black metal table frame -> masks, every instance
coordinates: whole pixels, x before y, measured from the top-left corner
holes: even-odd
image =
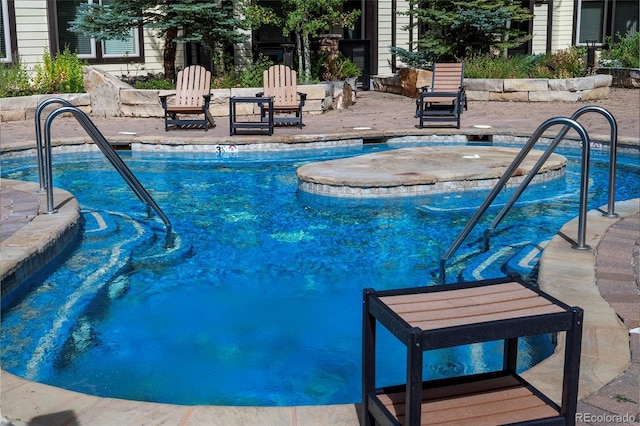
[[[391,390],[404,390],[406,398],[406,412],[405,425],[420,425],[421,390],[440,383],[448,383],[447,379],[422,382],[422,353],[427,350],[494,340],[505,340],[503,371],[477,375],[476,379],[498,375],[512,375],[522,381],[516,373],[517,343],[518,337],[563,331],[567,331],[565,351],[562,399],[558,417],[530,423],[535,424],[574,424],[577,405],[577,396],[583,312],[580,308],[568,306],[547,294],[529,286],[525,286],[565,310],[558,313],[465,325],[425,331],[413,327],[402,319],[382,301],[380,297],[444,291],[499,284],[516,280],[509,278],[397,290],[379,291],[365,288],[363,302],[363,406],[362,425],[370,426],[376,423],[394,425],[399,424],[377,399],[376,394],[385,393]],[[407,379],[405,384],[387,388],[376,388],[375,370],[376,322],[385,327],[407,347]],[[556,405],[549,400],[549,404]]]
[[[254,129],[267,130],[270,137],[273,133],[274,125],[273,98],[269,97],[231,97],[229,104],[229,115],[230,135],[232,136],[236,134],[238,129]],[[237,118],[236,108],[238,103],[246,103],[255,104],[262,108],[263,104],[267,104],[267,113],[265,117],[261,117],[260,121],[238,121]]]

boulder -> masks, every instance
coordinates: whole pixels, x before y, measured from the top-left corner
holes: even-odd
[[[413,98],[418,98],[420,93],[420,88],[427,85],[430,85],[432,81],[432,71],[413,68],[400,68],[398,71],[402,89],[402,95]]]
[[[120,91],[133,89],[131,86],[123,82],[114,76],[97,67],[88,66],[84,68],[83,78],[85,90],[91,94],[92,108],[92,114],[105,117],[121,115],[120,104]]]

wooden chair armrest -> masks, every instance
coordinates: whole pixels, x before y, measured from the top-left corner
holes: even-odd
[[[204,109],[208,109],[210,102],[212,94],[206,94],[202,96],[204,101],[203,104]]]
[[[167,98],[176,95],[174,92],[173,94],[159,95],[162,107],[166,109],[167,105]]]
[[[303,106],[304,106],[306,100],[307,94],[302,92],[297,92],[300,98],[300,105]]]

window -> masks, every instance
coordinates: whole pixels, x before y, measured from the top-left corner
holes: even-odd
[[[638,0],[578,0],[578,37],[577,44],[584,44],[589,40],[594,40],[599,44],[605,44],[607,37],[612,37],[615,42],[620,36],[624,37],[629,31],[638,31],[639,11],[639,4]]]
[[[130,37],[124,40],[107,40],[99,42],[92,38],[71,32],[68,28],[70,22],[74,20],[81,4],[88,2],[92,3],[100,1],[101,4],[107,4],[110,0],[48,0],[54,3],[55,7],[48,10],[55,10],[55,16],[50,15],[50,19],[56,24],[52,27],[58,29],[51,34],[53,52],[63,51],[67,46],[71,51],[76,51],[79,57],[87,60],[91,63],[116,63],[134,60],[143,60],[142,47],[140,40],[142,40],[142,28],[131,29]]]
[[[15,17],[14,4],[13,0],[0,0],[0,63],[10,63],[15,59],[14,56],[17,50],[15,31]]]

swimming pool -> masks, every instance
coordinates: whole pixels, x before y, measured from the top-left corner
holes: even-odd
[[[56,156],[54,182],[78,197],[85,221],[83,238],[61,267],[37,280],[42,283],[9,310],[3,310],[2,337],[2,368],[31,379],[96,395],[187,404],[267,405],[323,404],[357,402],[360,398],[360,324],[362,287],[393,288],[433,283],[439,258],[482,200],[484,192],[391,200],[335,200],[296,192],[295,169],[306,162],[370,152],[390,147],[376,145],[339,150],[287,153],[258,153],[228,157],[204,154],[171,156],[158,154],[123,153],[124,158],[172,220],[180,242],[174,251],[165,252],[161,247],[163,228],[159,222],[145,220],[144,208],[99,155],[83,153]],[[554,235],[559,226],[577,214],[577,162],[569,149],[570,162],[566,178],[532,187],[493,237],[491,253],[468,257],[482,246],[473,234],[457,263],[457,274],[468,279],[503,275],[501,268],[511,258]],[[499,345],[475,345],[439,352],[425,360],[425,373],[435,378],[489,369],[501,350]],[[637,160],[620,156],[619,199],[636,197],[639,189]],[[590,209],[606,203],[606,162],[593,155],[598,167],[592,167]],[[35,181],[34,159],[3,161],[3,177]],[[522,364],[534,363],[549,353],[549,341],[541,337],[523,353]],[[402,367],[391,361],[381,366],[380,376],[390,384],[402,380]],[[401,352],[389,338],[384,347],[387,352]],[[506,246],[503,260],[487,262]]]

